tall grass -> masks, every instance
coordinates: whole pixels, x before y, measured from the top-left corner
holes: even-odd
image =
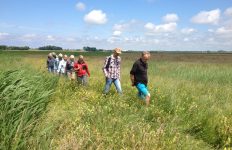
[[[56,83],[57,79],[46,76],[40,73],[34,74],[29,71],[19,70],[12,71],[0,72],[0,112],[1,116],[0,121],[0,149],[25,149],[29,143],[33,131],[41,115],[45,113],[48,104],[50,100],[49,98],[54,91],[54,87]]]
[[[232,139],[232,103],[231,99],[232,95],[232,71],[230,63],[211,63],[212,60],[204,60],[204,63],[196,62],[157,61],[154,56],[149,62],[149,90],[151,94],[151,105],[147,108],[142,101],[137,98],[137,90],[130,85],[129,72],[133,63],[140,55],[136,53],[122,54],[121,80],[123,92],[123,96],[118,96],[113,86],[111,89],[110,94],[106,96],[102,95],[102,91],[104,86],[104,78],[101,69],[106,53],[84,53],[85,59],[87,60],[91,74],[88,87],[83,87],[71,82],[64,77],[58,79],[54,94],[46,100],[46,102],[54,100],[43,107],[46,111],[34,119],[35,121],[33,128],[28,124],[27,137],[18,142],[19,148],[24,148],[27,143],[27,149],[205,149],[228,149],[232,147],[231,137]],[[46,60],[46,53],[23,52],[23,56],[18,52],[14,55],[19,59],[23,59],[20,65],[26,64],[30,64],[37,70],[41,72],[45,71],[44,63]],[[57,78],[54,76],[39,74],[41,80],[31,79],[30,83],[36,83],[41,87],[39,91],[48,91],[54,87],[51,83]],[[13,80],[9,80],[11,84],[18,83],[17,79],[25,78],[25,81],[35,75],[30,68],[28,76],[20,71],[9,73]],[[13,125],[9,128],[21,133],[25,131],[18,122],[19,130],[15,130]],[[39,87],[30,85],[29,91],[33,91]],[[24,134],[15,134],[12,139],[16,139]],[[10,97],[19,97],[16,91]],[[46,84],[51,84],[49,89],[44,90]],[[5,58],[7,66],[12,66]],[[34,113],[43,111],[37,108]],[[189,54],[184,60],[192,58]],[[16,113],[15,117],[24,113]],[[28,102],[22,102],[23,106]],[[172,54],[167,57],[171,59]],[[14,74],[24,74],[18,76]],[[8,110],[3,111],[7,114]],[[12,143],[8,142],[7,146]]]

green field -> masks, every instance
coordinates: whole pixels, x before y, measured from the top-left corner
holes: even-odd
[[[149,82],[148,86],[151,94],[151,104],[148,108],[136,95],[137,91],[130,83],[129,72],[133,63],[140,55],[139,53],[122,53],[121,80],[123,92],[123,96],[119,96],[112,85],[110,94],[106,96],[102,95],[102,91],[104,86],[104,76],[101,69],[103,65],[104,58],[111,53],[100,52],[82,53],[89,65],[91,75],[88,87],[83,87],[71,82],[63,77],[60,78],[54,75],[48,74],[45,65],[48,52],[30,52],[23,51],[7,52],[0,51],[0,129],[0,149],[104,149],[187,149],[232,149],[232,54],[209,54],[153,53],[149,65]],[[66,52],[77,56],[81,53],[75,52]]]

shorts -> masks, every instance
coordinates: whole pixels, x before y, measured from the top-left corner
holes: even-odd
[[[148,90],[146,85],[141,83],[139,83],[136,85],[136,89],[137,88],[139,93],[138,93],[140,98],[144,99],[146,96],[150,96],[150,94]]]

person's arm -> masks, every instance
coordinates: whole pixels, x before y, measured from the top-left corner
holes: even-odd
[[[48,58],[47,60],[47,64],[46,66],[48,69],[49,62]]]
[[[74,67],[73,68],[75,72],[78,72],[80,68],[78,64],[79,63],[74,63]]]
[[[135,78],[134,74],[135,74],[137,69],[137,65],[138,64],[134,63],[132,68],[130,72],[130,77],[132,85],[133,87],[135,83]]]
[[[133,87],[134,85],[134,75],[130,74],[131,84]]]
[[[66,61],[65,72],[67,71],[69,66],[68,61]]]
[[[89,77],[90,77],[90,74],[87,63],[86,66],[86,71]]]
[[[105,77],[107,77],[108,73],[107,69],[106,68],[108,61],[108,59],[111,57],[106,57],[103,68],[102,67]]]
[[[60,61],[58,65],[58,69],[57,72],[61,72],[62,64],[64,62]]]

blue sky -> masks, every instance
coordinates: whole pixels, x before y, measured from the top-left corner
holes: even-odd
[[[115,47],[121,47],[125,50],[133,49],[134,50],[219,50],[232,50],[232,0],[190,0],[186,1],[180,0],[104,0],[40,0],[36,1],[28,0],[0,0],[0,45],[27,45],[34,48],[50,44],[63,47],[63,48],[76,49],[85,46],[93,46],[98,48],[111,49]]]

